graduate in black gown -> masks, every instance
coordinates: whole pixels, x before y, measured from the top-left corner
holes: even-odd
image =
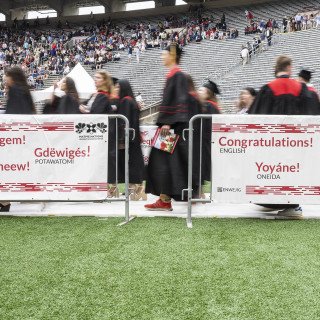
[[[249,114],[265,114],[288,115],[312,115],[319,114],[319,111],[316,111],[316,108],[308,103],[309,90],[305,84],[291,78],[292,72],[292,61],[290,57],[284,56],[280,56],[277,60],[275,70],[276,79],[263,86],[259,92],[254,102],[248,111]]]
[[[43,113],[48,114],[81,114],[79,107],[79,98],[77,90],[73,78],[67,77],[62,80],[60,89],[66,94],[59,98],[55,93],[55,91],[58,87],[58,80],[54,84],[54,91],[52,95],[51,102],[47,103],[45,106]]]
[[[95,87],[96,85],[97,92],[92,95],[89,100],[85,101],[79,108],[82,113],[99,114],[107,114],[111,115],[115,113],[113,108],[114,88],[113,80],[107,72],[101,71],[97,71],[94,77]],[[109,119],[108,136],[108,182],[112,182],[115,181],[116,161],[116,143],[115,139],[116,135],[115,119]],[[108,195],[110,197],[119,197],[119,190],[114,186],[109,188]]]
[[[129,121],[129,128],[133,128],[135,131],[135,135],[133,140],[133,132],[130,131],[129,142],[129,178],[130,188],[135,189],[135,197],[131,196],[132,201],[141,199],[146,200],[146,194],[142,183],[144,175],[144,162],[140,143],[141,143],[139,123],[139,116],[140,110],[137,103],[134,98],[133,92],[129,82],[126,80],[119,80],[115,86],[115,95],[119,97],[119,100],[117,108],[117,113],[126,117]],[[125,122],[119,118],[118,123],[119,150],[118,153],[118,183],[125,183],[125,152],[124,148],[125,138]]]
[[[302,83],[291,78],[292,72],[292,58],[283,55],[278,57],[276,62],[275,71],[276,79],[263,86],[253,104],[248,111],[249,114],[266,114],[289,115],[316,115],[320,113],[316,106],[310,104],[309,97],[309,91],[305,83]],[[282,205],[278,204],[261,204],[262,206],[274,209],[285,209],[277,213],[282,216],[302,216],[302,210],[299,204]]]
[[[314,107],[314,112],[315,114],[319,113],[320,109],[320,106],[319,95],[315,88],[311,85],[310,81],[312,77],[312,73],[315,71],[310,70],[307,68],[302,68],[298,76],[298,81],[305,83],[309,91],[308,103],[313,110]]]
[[[26,77],[22,69],[18,67],[13,67],[6,70],[6,83],[7,97],[6,114],[36,114],[36,112],[27,82]],[[10,209],[10,203],[6,202],[0,202],[0,212],[8,212]]]
[[[36,113],[32,98],[29,89],[27,82],[26,77],[22,69],[18,67],[13,67],[6,70],[6,79],[7,97],[8,97],[6,109],[6,114],[34,114]]]
[[[189,91],[187,77],[178,66],[182,51],[178,46],[174,44],[162,51],[161,58],[164,66],[169,69],[163,94],[163,100],[161,105],[158,109],[159,113],[156,123],[161,130],[160,134],[164,136],[169,135],[170,129],[173,129],[175,134],[180,136],[178,140],[173,154],[154,148],[152,148],[147,169],[147,175],[146,192],[160,196],[159,200],[152,204],[144,206],[148,210],[172,211],[171,199],[181,200],[182,190],[188,188],[188,141],[184,141],[182,137],[183,130],[189,126],[189,113],[188,109]],[[197,189],[198,185],[194,185],[193,190]]]
[[[74,82],[72,78],[68,77],[67,77],[62,80],[61,86],[61,90],[65,92],[65,95],[60,98],[59,101],[57,109],[57,113],[60,114],[79,114],[81,113],[79,109],[79,98],[77,90]]]
[[[202,126],[202,167],[201,174],[202,180],[211,181],[211,155],[212,123],[211,119],[203,119]],[[217,94],[221,94],[216,84],[212,81],[208,81],[208,82],[198,89],[198,92],[201,100],[205,107],[203,111],[204,114],[220,114],[218,103]],[[204,194],[202,194],[202,198],[205,198]]]
[[[193,177],[193,181],[198,181],[200,186],[203,184],[203,179],[201,179],[201,185],[199,178],[200,169],[199,165],[200,161],[200,137],[201,121],[202,120],[198,119],[193,122]],[[200,99],[199,95],[196,91],[194,83],[192,77],[187,73],[188,88],[189,92],[188,93],[188,111],[189,115],[188,116],[190,120],[194,116],[199,114],[204,113],[205,106]],[[199,190],[194,190],[194,195],[192,197],[199,198]]]
[[[97,71],[94,77],[95,87],[96,85],[97,92],[92,95],[89,100],[85,101],[80,107],[80,111],[84,113],[99,114],[114,114],[111,104],[113,93],[114,88],[112,79],[108,73],[103,71]]]

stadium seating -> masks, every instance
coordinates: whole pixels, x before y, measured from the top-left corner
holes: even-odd
[[[227,27],[236,28],[240,31],[240,36],[236,39],[221,41],[204,40],[199,43],[192,43],[184,48],[185,53],[182,60],[182,69],[192,75],[198,87],[209,78],[219,84],[222,92],[220,101],[227,112],[234,112],[230,108],[243,86],[252,86],[259,90],[260,86],[273,78],[273,68],[275,57],[281,54],[287,54],[293,57],[295,65],[295,74],[301,65],[316,69],[316,62],[315,58],[317,54],[319,31],[313,30],[280,35],[279,42],[255,58],[244,69],[241,65],[240,53],[241,45],[253,39],[253,35],[245,36],[243,31],[247,23],[244,14],[246,9],[253,13],[254,19],[259,22],[263,18],[265,22],[270,18],[276,18],[281,26],[283,16],[293,16],[304,7],[314,6],[319,7],[320,1],[287,1],[285,2],[271,2],[263,4],[204,10],[203,16],[213,16],[216,22],[225,11]],[[130,65],[125,51],[122,55],[121,62],[106,65],[105,69],[112,75],[121,78],[127,78],[132,84],[135,92],[141,92],[144,99],[149,103],[153,103],[160,99],[166,71],[161,65],[159,58],[160,49],[148,49],[137,65],[134,57]],[[142,17],[138,20],[147,23],[156,24],[165,17]],[[127,24],[134,23],[134,21],[118,21]],[[315,76],[316,83],[320,78]]]
[[[241,46],[253,39],[254,35],[244,36],[244,29],[247,24],[244,13],[246,9],[252,12],[255,21],[259,22],[262,18],[265,22],[270,18],[275,18],[282,26],[282,17],[295,15],[296,11],[302,11],[304,7],[320,7],[320,0],[300,1],[295,0],[282,2],[269,2],[261,4],[223,8],[212,8],[208,5],[202,12],[203,17],[213,16],[214,22],[218,22],[221,16],[225,12],[227,28],[237,28],[239,32],[239,38],[228,40],[203,40],[199,43],[191,43],[185,47],[181,65],[183,70],[192,75],[196,85],[199,86],[210,79],[218,83],[221,90],[220,102],[225,112],[234,112],[233,104],[242,88],[249,86],[259,89],[262,85],[273,78],[273,66],[276,55],[287,54],[293,57],[295,69],[294,73],[298,72],[299,67],[304,66],[317,70],[316,58],[318,50],[319,30],[311,30],[279,35],[274,44],[262,53],[254,57],[244,69],[241,64],[240,54]],[[104,70],[108,71],[113,77],[129,79],[136,95],[140,91],[147,106],[160,100],[165,79],[166,69],[161,66],[160,56],[161,52],[160,48],[147,49],[141,57],[138,65],[134,54],[131,63],[128,63],[127,50],[121,52],[121,60],[117,62],[111,62],[104,65]],[[165,15],[157,16],[144,16],[127,19],[119,19],[112,22],[124,30],[127,25],[135,25],[141,22],[145,25],[157,26],[158,22],[165,20]],[[50,75],[45,83],[45,87],[51,86],[58,76]],[[320,78],[316,73],[313,83],[319,86]],[[44,31],[50,30],[52,26],[41,25],[40,29]],[[90,66],[83,66],[92,76],[94,72]],[[185,12],[175,15],[179,18],[185,17]],[[75,25],[71,27],[78,30],[80,26]],[[0,100],[0,105],[4,101],[3,96]],[[131,32],[127,31],[125,35],[129,36]],[[150,112],[148,111],[141,116],[144,116]],[[185,28],[182,32],[186,32]]]

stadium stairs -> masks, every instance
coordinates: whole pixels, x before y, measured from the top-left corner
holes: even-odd
[[[319,40],[320,36],[320,30],[312,30],[302,31],[283,35],[281,41],[278,45],[271,46],[269,50],[258,56],[254,59],[246,66],[237,68],[224,77],[219,84],[223,95],[222,95],[225,106],[229,106],[229,112],[235,112],[232,107],[240,92],[245,87],[252,87],[258,90],[262,87],[261,86],[274,79],[274,67],[276,58],[280,55],[283,54],[290,56],[293,60],[293,77],[296,77],[301,67],[307,67],[317,72],[314,73],[312,81],[318,90],[320,80],[319,67],[319,58],[318,53],[320,49],[320,44]]]
[[[308,45],[310,50],[319,32],[314,30],[281,35],[280,42],[268,48],[268,51],[264,52],[250,62],[246,67],[242,69],[240,56],[241,46],[251,40],[255,35],[244,36],[244,29],[247,23],[244,18],[244,11],[247,9],[252,12],[257,22],[263,19],[276,18],[279,24],[282,25],[282,17],[293,15],[304,7],[319,6],[320,1],[286,1],[281,3],[275,2],[253,5],[204,10],[203,16],[212,16],[216,22],[225,11],[228,28],[238,28],[240,35],[237,39],[223,41],[221,40],[204,40],[199,43],[192,43],[185,47],[181,65],[183,70],[192,75],[197,87],[209,79],[218,82],[222,92],[221,101],[224,112],[232,112],[229,107],[237,97],[242,87],[249,85],[258,88],[268,79],[273,79],[273,64],[276,56],[285,53],[294,57],[296,67],[299,56],[304,57],[305,51],[301,41],[310,35],[312,39]],[[127,51],[121,52],[121,61],[114,63],[109,63],[103,68],[116,78],[127,78],[132,84],[135,94],[140,91],[147,105],[153,104],[160,99],[164,82],[166,70],[162,66],[159,58],[161,50],[154,48],[146,51],[140,58],[139,65],[133,53],[132,63],[128,63]],[[156,25],[159,21],[163,21],[164,17],[152,17],[148,16],[133,20],[117,21],[118,25],[123,23],[122,27],[129,24],[136,24],[139,20],[146,24]],[[151,111],[147,110],[140,114],[146,122]],[[297,50],[298,57],[294,55]],[[293,48],[300,48],[294,51]],[[150,119],[155,117],[150,115]]]

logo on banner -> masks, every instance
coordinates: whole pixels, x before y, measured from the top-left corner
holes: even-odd
[[[107,126],[106,124],[102,122],[103,123],[78,123],[75,127],[75,132],[79,134],[79,139],[82,140],[102,140],[103,138],[103,134],[107,132]]]
[[[217,192],[241,192],[241,188],[229,188],[217,187]]]

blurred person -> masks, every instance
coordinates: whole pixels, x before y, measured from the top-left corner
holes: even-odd
[[[306,115],[311,115],[313,114],[311,109],[307,107],[305,98],[308,92],[307,86],[295,80],[290,78],[292,74],[292,58],[283,55],[278,57],[275,68],[275,73],[276,79],[267,84],[262,87],[248,113],[257,114],[278,114],[293,115],[297,114]]]
[[[128,55],[129,63],[131,63],[132,59],[132,54],[133,50],[131,46],[129,46],[128,51]]]
[[[249,19],[249,12],[246,8],[245,13],[247,23]]]
[[[305,84],[290,78],[292,74],[292,60],[290,57],[282,55],[277,58],[275,68],[275,73],[276,79],[263,86],[259,92],[253,104],[247,113],[252,114],[264,114],[287,115],[316,115],[320,114],[320,110],[316,110],[317,106],[311,106],[308,100],[309,94],[309,90]],[[279,215],[284,216],[302,216],[302,208],[297,204],[280,205],[277,204],[273,205],[262,205],[265,207],[273,209],[284,209],[278,212]]]
[[[295,15],[296,29],[297,31],[301,31],[301,27],[302,17],[300,14],[300,13],[297,12],[296,17]]]
[[[287,27],[288,23],[287,16],[284,16],[282,23],[283,27],[283,32],[286,33],[287,31]]]
[[[117,101],[114,94],[114,84],[113,80],[107,72],[101,71],[97,71],[94,76],[94,80],[97,91],[97,93],[94,93],[89,100],[85,101],[79,108],[82,113],[99,114],[114,114],[114,109],[112,108],[113,100]],[[114,181],[114,174],[116,171],[116,144],[115,140],[116,134],[116,130],[115,119],[109,119],[108,136],[108,181]],[[115,186],[111,186],[108,191],[108,197],[119,197],[119,190]]]
[[[5,114],[36,114],[36,112],[30,92],[26,77],[22,69],[18,67],[14,67],[7,69],[5,73],[6,79],[7,104]],[[9,212],[11,204],[8,202],[0,202],[0,212]]]
[[[141,62],[140,61],[140,55],[141,53],[139,47],[137,46],[135,50],[137,63]]]
[[[206,113],[206,108],[199,95],[195,88],[195,86],[192,77],[187,73],[188,88],[189,92],[188,91],[189,96],[188,101],[188,116],[190,120],[194,116],[204,113]],[[206,121],[204,120],[198,119],[193,121],[193,164],[192,177],[193,181],[199,181],[200,177],[199,178],[200,172],[199,168],[200,158],[200,145],[201,147],[200,139],[201,121]],[[201,187],[199,185],[198,190],[194,190],[194,194],[193,197],[195,198],[206,197],[202,196]],[[201,186],[204,182],[203,177],[201,177]]]
[[[314,108],[314,113],[317,114],[317,112],[320,112],[320,108],[319,95],[315,88],[314,88],[310,82],[312,75],[313,71],[307,68],[302,68],[299,73],[298,76],[298,81],[305,83],[309,91],[308,103],[310,104],[309,108],[312,109]]]
[[[315,16],[313,12],[310,14],[310,27],[312,30],[315,26]]]
[[[243,65],[244,67],[247,63],[249,58],[249,52],[247,48],[243,46],[242,45],[241,53],[241,57],[243,61]]]
[[[89,100],[85,101],[80,107],[80,111],[83,113],[100,114],[113,114],[113,108],[112,110],[110,99],[114,92],[113,82],[111,77],[107,72],[97,71],[94,76],[94,80],[97,91],[97,93],[94,93]]]
[[[248,111],[253,103],[255,98],[257,95],[257,93],[254,88],[246,87],[248,88],[243,89],[240,94],[239,97],[239,103],[238,107],[239,111],[236,113],[241,114],[247,114],[248,112]]]
[[[298,81],[302,82],[306,84],[309,90],[310,91],[314,92],[318,95],[319,95],[317,91],[315,89],[310,82],[310,81],[312,77],[312,73],[314,73],[315,72],[307,68],[302,68],[299,73],[298,76]]]
[[[320,11],[319,11],[316,16],[315,21],[316,19],[316,28],[317,30],[320,23]]]
[[[57,114],[79,114],[81,113],[79,109],[79,98],[77,90],[74,82],[72,78],[68,77],[67,77],[62,80],[61,86],[61,90],[66,94],[59,98],[53,94],[53,100],[56,99],[58,100],[56,104],[57,104]],[[58,82],[54,82],[54,90],[58,88]]]
[[[212,121],[208,119],[203,120],[202,141],[202,172],[201,170],[202,179],[206,181],[211,181],[211,147]],[[201,100],[205,107],[203,112],[206,114],[221,114],[218,106],[218,100],[217,95],[221,93],[217,85],[213,81],[209,81],[198,89],[198,93]],[[204,198],[204,195],[201,196]]]
[[[273,35],[272,31],[270,27],[268,27],[266,33],[267,40],[268,42],[268,46],[271,46],[272,42],[271,43],[272,39],[272,35]]]
[[[163,65],[170,70],[166,77],[166,83],[164,88],[162,105],[158,107],[159,111],[156,123],[159,128],[161,128],[160,134],[167,137],[172,129],[175,134],[179,135],[175,148],[172,154],[152,147],[147,168],[147,176],[146,191],[159,196],[159,200],[152,204],[144,206],[148,210],[172,211],[171,199],[181,201],[182,190],[187,188],[188,184],[188,142],[183,140],[182,135],[183,130],[187,128],[189,124],[188,107],[189,89],[186,75],[179,69],[179,64],[182,53],[182,49],[176,44],[172,44],[162,51],[161,58]]]
[[[119,97],[119,100],[117,108],[117,113],[126,117],[129,121],[129,127],[135,129],[135,135],[132,141],[132,132],[130,132],[129,145],[129,180],[130,188],[135,189],[135,195],[131,194],[131,200],[138,200],[142,198],[142,200],[147,200],[147,197],[145,193],[145,189],[142,183],[144,176],[144,162],[140,143],[141,143],[140,137],[139,116],[140,111],[136,101],[129,81],[124,79],[125,80],[118,80],[115,86],[115,95]],[[125,152],[124,148],[125,144],[125,123],[122,119],[118,120],[119,133],[118,170],[118,183],[125,183]]]
[[[142,97],[142,95],[139,91],[136,97],[136,102],[137,102],[140,109],[144,106],[144,101]]]
[[[8,98],[6,110],[6,114],[34,114],[36,113],[32,98],[29,89],[28,83],[24,73],[22,69],[18,67],[14,67],[7,69],[5,73],[6,77],[6,90]]]

